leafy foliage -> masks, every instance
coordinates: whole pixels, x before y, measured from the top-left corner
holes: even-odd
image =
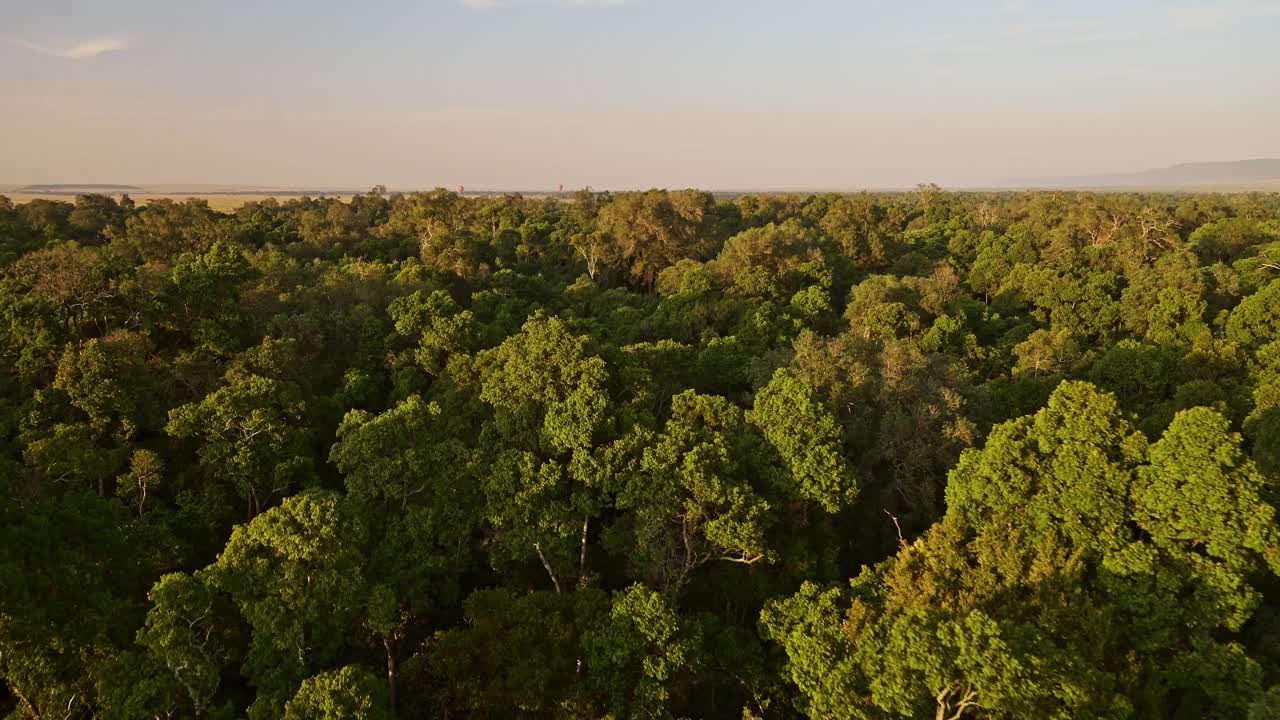
[[[1280,484],[1280,198],[1259,194],[950,193],[924,185],[916,193],[733,195],[684,190],[536,198],[425,193],[255,201],[223,214],[202,201],[144,203],[99,196],[0,204],[0,712],[6,718],[771,718],[1267,718],[1280,706]]]

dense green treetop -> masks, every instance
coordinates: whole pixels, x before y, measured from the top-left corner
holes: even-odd
[[[859,718],[1280,718],[1280,195],[1266,194],[951,193],[930,184],[904,194],[715,194],[694,190],[465,197],[446,191],[252,201],[227,214],[200,200],[136,202],[99,195],[16,204],[0,197],[0,718],[246,718]]]

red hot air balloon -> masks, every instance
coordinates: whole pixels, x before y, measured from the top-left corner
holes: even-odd
[[[459,184],[458,186],[457,184],[457,192],[458,194],[462,194],[466,191],[463,185]]]

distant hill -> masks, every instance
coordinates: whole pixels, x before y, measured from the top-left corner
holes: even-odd
[[[113,192],[132,192],[141,191],[140,187],[130,185],[85,183],[81,184],[37,184],[21,186],[14,189],[14,192],[25,193],[66,194],[86,192],[94,193]]]
[[[1008,184],[1017,187],[1038,188],[1213,189],[1245,189],[1280,190],[1280,159],[1250,159],[1237,161],[1184,163],[1167,167],[1131,173],[1118,173],[1056,178],[1045,178],[1015,181]]]

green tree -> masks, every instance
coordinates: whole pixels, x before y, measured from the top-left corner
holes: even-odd
[[[224,385],[198,402],[186,404],[170,411],[166,432],[175,437],[197,441],[199,463],[214,481],[225,478],[246,503],[248,517],[253,518],[290,489],[305,484],[312,471],[304,401],[297,385],[256,374],[248,369],[233,366],[226,374]]]
[[[1280,279],[1271,282],[1254,294],[1244,299],[1231,313],[1227,321],[1226,330],[1228,339],[1250,349],[1255,349],[1262,345],[1280,338]]]
[[[417,340],[419,344],[415,357],[419,365],[429,373],[440,374],[452,353],[466,352],[474,341],[473,318],[472,312],[462,310],[447,292],[436,290],[427,296],[420,291],[406,297],[398,298],[390,304],[389,312],[398,333]]]
[[[351,411],[344,419],[329,458],[344,474],[348,507],[360,516],[370,535],[365,571],[372,584],[365,625],[379,639],[386,657],[390,706],[395,707],[403,641],[414,629],[414,621],[428,623],[436,612],[455,603],[460,595],[460,575],[469,567],[473,553],[471,540],[479,523],[481,500],[469,467],[470,452],[463,443],[449,435],[439,406],[413,395],[392,409],[375,417],[364,411]]]
[[[161,325],[181,337],[187,338],[193,347],[220,354],[235,352],[241,348],[249,319],[239,302],[245,286],[255,274],[247,259],[236,246],[218,241],[205,250],[180,255],[169,274],[169,282],[164,300],[169,304]]]
[[[436,635],[419,662],[414,662],[431,681],[431,699],[441,707],[463,714],[495,714],[505,716],[541,716],[562,714],[569,716],[592,707],[586,674],[592,670],[584,665],[583,634],[600,626],[609,616],[609,597],[600,590],[588,589],[570,593],[534,592],[520,596],[507,590],[475,591],[466,601],[464,624]],[[579,716],[592,717],[599,713],[581,712]]]
[[[0,503],[0,675],[8,696],[17,700],[17,717],[79,716],[92,713],[98,702],[95,679],[108,670],[114,655],[128,646],[144,614],[141,602],[152,573],[157,573],[157,555],[164,557],[175,539],[132,523],[129,511],[117,502],[100,498],[82,487],[60,492],[45,492],[32,497],[5,497]]]
[[[810,387],[792,373],[779,369],[757,396],[748,420],[759,429],[778,453],[785,469],[781,485],[786,497],[814,502],[831,514],[850,505],[857,494],[857,484],[842,455],[840,426],[832,413],[819,401]]]
[[[1249,579],[1266,566],[1276,572],[1275,510],[1262,499],[1260,478],[1222,417],[1204,407],[1179,414],[1161,440],[1152,446],[1123,419],[1114,398],[1080,382],[1062,384],[1039,413],[995,427],[984,450],[967,452],[949,479],[947,516],[918,541],[903,546],[893,559],[857,578],[849,589],[823,592],[809,584],[796,596],[770,606],[761,618],[765,629],[789,654],[789,674],[804,694],[804,709],[812,716],[859,717],[876,711],[907,716],[992,717],[1128,715],[1165,717],[1175,710],[1205,717],[1239,717],[1260,688],[1261,671],[1229,634],[1239,631],[1258,599]]]
[[[659,273],[683,258],[706,259],[713,247],[703,232],[713,213],[713,199],[710,194],[691,190],[674,192],[652,190],[641,193],[626,193],[618,195],[600,209],[597,220],[600,231],[608,234],[611,243],[615,244],[624,269],[634,283],[651,289]]]
[[[781,226],[773,225],[747,230],[727,240],[717,257],[708,264],[709,269],[723,285],[746,297],[759,297],[775,300],[789,298],[803,287],[807,274],[822,266],[823,258],[815,239],[798,221],[793,220]]]
[[[141,449],[131,454],[128,472],[118,477],[117,495],[135,506],[140,517],[145,511],[148,495],[164,484],[164,466],[162,458],[153,450]]]
[[[678,594],[699,567],[715,560],[749,564],[773,560],[774,554],[766,545],[765,534],[772,521],[769,504],[751,484],[751,457],[742,410],[724,398],[686,391],[672,398],[672,414],[661,434],[646,442],[636,463],[618,479],[616,506],[630,513],[622,524],[615,527],[616,543],[626,538],[623,551],[640,572],[670,597]]]
[[[347,666],[337,670],[321,673],[303,681],[298,690],[285,706],[283,716],[287,720],[390,720],[393,716],[386,703],[384,687],[370,672],[358,666]]]
[[[257,689],[257,697],[247,712],[251,719],[277,717],[300,683],[317,670],[329,666],[344,653],[348,629],[359,616],[366,600],[365,559],[362,550],[367,531],[359,518],[349,511],[335,493],[313,491],[288,498],[280,505],[235,528],[225,549],[214,564],[196,574],[198,579],[212,589],[229,597],[250,629],[251,637],[244,659],[243,673]]]
[[[642,585],[634,585],[615,596],[608,617],[589,628],[583,640],[590,684],[608,698],[608,705],[614,717],[653,718],[672,717],[673,687],[682,685],[700,663],[700,637],[696,630],[689,628],[664,596]]]
[[[1204,320],[1208,305],[1198,296],[1178,289],[1165,289],[1160,292],[1158,304],[1151,309],[1148,318],[1147,340],[1162,347],[1185,349],[1204,347],[1212,339],[1211,332]]]
[[[506,444],[481,482],[486,496],[486,517],[495,534],[497,559],[517,560],[535,553],[558,590],[575,559],[580,577],[585,571],[590,519],[600,511],[600,459],[595,449],[602,447],[608,419],[607,371],[604,360],[589,353],[589,338],[570,334],[561,321],[539,313],[530,318],[520,331],[497,348],[480,353],[476,361],[480,377],[480,398],[494,409],[494,420],[482,442]]]
[[[225,602],[200,579],[183,573],[173,573],[161,577],[147,595],[151,605],[145,623],[137,635],[137,642],[147,648],[151,656],[160,662],[184,691],[195,717],[205,716],[220,687],[225,667],[234,661],[232,645],[234,624],[228,621],[231,610],[220,606]]]
[[[1231,262],[1272,238],[1258,222],[1245,218],[1227,218],[1216,222],[1207,223],[1197,228],[1189,237],[1190,244],[1206,264],[1214,261]]]

